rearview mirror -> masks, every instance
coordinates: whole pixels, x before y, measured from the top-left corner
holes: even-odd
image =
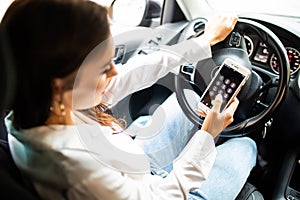
[[[157,1],[153,0],[114,0],[111,5],[110,8],[110,14],[112,19],[115,23],[124,25],[133,26],[150,26],[153,19],[155,18],[159,18],[160,17],[161,7],[159,3]]]

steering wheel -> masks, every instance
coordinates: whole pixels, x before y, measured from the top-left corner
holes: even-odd
[[[217,69],[226,58],[231,58],[242,65],[246,67],[251,71],[251,75],[237,97],[240,102],[237,110],[234,116],[234,121],[231,125],[224,129],[220,136],[225,137],[236,137],[245,135],[261,127],[271,119],[272,115],[279,107],[284,100],[289,83],[290,71],[290,67],[285,48],[279,39],[271,30],[259,23],[248,19],[239,19],[234,29],[225,40],[212,47],[212,59],[200,61],[197,64],[188,66],[181,66],[181,73],[175,77],[175,90],[178,101],[187,118],[196,125],[202,125],[204,118],[195,112],[195,107],[201,96]],[[268,49],[277,55],[280,71],[280,75],[274,75],[251,64],[248,54],[246,45],[245,36],[249,31],[253,32],[260,37],[260,39],[264,44],[268,44]],[[193,21],[186,28],[186,30],[193,29],[198,31],[202,28],[204,31],[205,19],[197,22]],[[184,36],[186,40],[189,36]]]

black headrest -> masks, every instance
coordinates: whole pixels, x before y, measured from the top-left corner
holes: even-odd
[[[0,25],[0,112],[3,113],[5,109],[11,106],[12,100],[14,93],[15,79],[14,66],[10,48],[4,32]]]
[[[3,123],[3,118],[7,109],[11,106],[12,101],[14,93],[15,79],[14,66],[10,48],[8,42],[2,29],[0,23],[0,118],[1,116],[0,123],[0,178],[1,176],[0,184],[0,188],[1,198],[14,199],[22,199],[35,200],[39,199],[37,194],[32,185],[27,182],[21,174],[12,159],[8,146],[6,129]]]
[[[7,113],[8,110],[12,104],[14,92],[15,82],[15,71],[11,52],[9,44],[4,32],[0,23],[0,139],[8,140],[7,139],[7,131],[4,125],[4,118]]]

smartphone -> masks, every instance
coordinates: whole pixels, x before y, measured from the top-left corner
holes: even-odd
[[[221,113],[228,105],[238,93],[242,87],[248,79],[251,73],[249,69],[239,64],[230,58],[225,59],[213,78],[205,90],[200,99],[198,106],[199,109],[207,114],[214,104],[214,100],[217,94],[221,94],[223,98],[223,102],[220,109]]]

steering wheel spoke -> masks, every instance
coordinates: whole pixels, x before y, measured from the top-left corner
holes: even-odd
[[[278,87],[279,83],[279,81],[278,77],[274,77],[272,78],[261,86],[259,89],[259,93],[263,93],[267,91],[271,88]]]

